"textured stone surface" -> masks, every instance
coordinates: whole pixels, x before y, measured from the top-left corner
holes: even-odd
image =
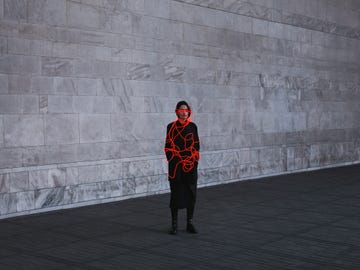
[[[67,76],[72,74],[73,72],[73,64],[71,59],[67,59],[51,57],[42,57],[41,68],[42,75],[51,76]]]
[[[54,206],[58,206],[64,204],[64,195],[65,187],[60,187],[62,188],[56,188],[46,189],[36,190],[35,193],[34,197],[35,203],[35,208],[44,208]]]
[[[332,6],[333,3],[327,4],[325,10],[332,8],[334,12],[331,16],[330,13],[326,13],[329,17],[317,18],[322,13],[324,13],[324,9],[321,9],[321,4],[318,9],[315,11],[319,13],[310,17],[307,11],[309,10],[301,9],[299,10],[291,8],[293,3],[284,3],[280,1],[274,1],[274,8],[265,6],[254,1],[247,1],[247,2],[238,0],[234,1],[220,1],[212,0],[208,1],[186,0],[174,0],[176,1],[214,9],[251,17],[259,19],[293,25],[308,29],[326,32],[353,38],[360,39],[360,31],[358,21],[355,25],[349,24],[349,26],[342,25],[346,19],[346,11],[341,14],[340,24],[334,22],[335,18],[340,17],[337,9],[343,6],[339,3],[335,4],[339,6]],[[350,20],[354,22],[358,20],[356,13],[354,11]]]
[[[23,191],[25,192],[20,192],[16,193],[16,208],[18,212],[33,210],[35,207],[35,200],[34,191]]]
[[[62,115],[58,115],[47,115],[45,119],[46,140],[46,144],[52,145],[55,144],[64,144],[79,143],[79,123],[78,116],[69,114]]]
[[[2,193],[4,194],[0,194],[0,212],[2,215],[9,214],[13,213],[17,211],[16,204],[17,206],[17,193]]]
[[[8,77],[7,75],[1,74],[0,77],[0,93],[3,94],[7,94],[9,89],[9,84]]]
[[[4,143],[4,130],[3,117],[0,117],[0,147],[3,147]]]
[[[3,19],[3,15],[5,14],[3,14],[4,8],[4,0],[1,0],[0,3],[0,18]]]
[[[87,5],[82,5],[79,3],[69,2],[69,17],[68,22],[71,27],[87,28],[91,28],[96,29],[103,28],[107,22],[107,18],[105,13],[102,9],[98,9],[94,7]]]
[[[28,21],[31,23],[43,23],[51,25],[66,25],[66,0],[29,0],[28,3]]]
[[[80,118],[80,142],[92,142],[109,141],[111,137],[110,126],[110,117],[107,115],[94,114],[90,115],[81,115]]]
[[[36,57],[30,56],[8,55],[1,55],[0,58],[0,72],[4,74],[40,74],[40,60]]]
[[[1,95],[0,106],[0,113],[6,114],[23,113],[37,113],[39,110],[39,103],[38,98],[37,96],[29,95],[24,96],[18,95]]]
[[[20,172],[16,173],[11,173],[10,176],[10,192],[27,191],[29,188],[29,173],[27,172]]]
[[[4,19],[21,21],[25,21],[26,19],[26,1],[24,0],[13,0],[15,1],[9,0],[3,0],[4,8]]]
[[[201,143],[201,158],[199,166],[199,184],[204,186],[242,179],[359,162],[360,158],[360,101],[360,35],[359,3],[355,1],[279,1],[253,0],[247,1],[147,0],[121,1],[77,0],[0,0],[0,215],[28,213],[77,205],[89,204],[168,191],[167,164],[163,152],[166,124],[175,120],[174,107],[179,100],[188,100],[193,109],[192,118],[198,126]]]
[[[25,146],[44,145],[44,137],[43,120],[41,116],[35,115],[15,115],[13,116],[9,115],[4,117],[4,129],[5,137],[4,135],[5,142],[5,146],[13,147],[20,146]]]
[[[10,190],[10,175],[8,174],[1,174],[0,177],[0,193],[8,193]]]

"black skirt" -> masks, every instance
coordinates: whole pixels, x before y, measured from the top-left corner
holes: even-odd
[[[197,185],[197,164],[196,162],[192,170],[188,172],[185,172],[180,168],[177,170],[176,177],[172,179],[170,177],[169,180],[171,193],[170,198],[170,208],[174,208],[179,209],[193,207],[195,206],[196,199]]]

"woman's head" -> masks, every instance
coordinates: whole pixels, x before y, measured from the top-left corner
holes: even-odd
[[[190,117],[191,113],[191,109],[187,102],[185,101],[181,101],[177,103],[175,112],[178,118],[182,120],[186,120]]]

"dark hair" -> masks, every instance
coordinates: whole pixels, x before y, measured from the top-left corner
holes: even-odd
[[[185,101],[179,101],[176,106],[176,110],[181,109],[179,108],[183,105],[186,105],[189,111],[189,113],[188,117],[190,117],[191,113],[191,108],[187,102]]]

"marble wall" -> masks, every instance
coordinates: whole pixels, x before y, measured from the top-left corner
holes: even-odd
[[[0,0],[0,218],[111,201],[168,191],[167,166],[163,153],[166,124],[175,119],[174,108],[178,100],[187,100],[193,107],[193,120],[197,123],[201,142],[201,160],[199,166],[199,186],[205,186],[238,180],[360,162],[360,2],[356,0],[74,0]]]

